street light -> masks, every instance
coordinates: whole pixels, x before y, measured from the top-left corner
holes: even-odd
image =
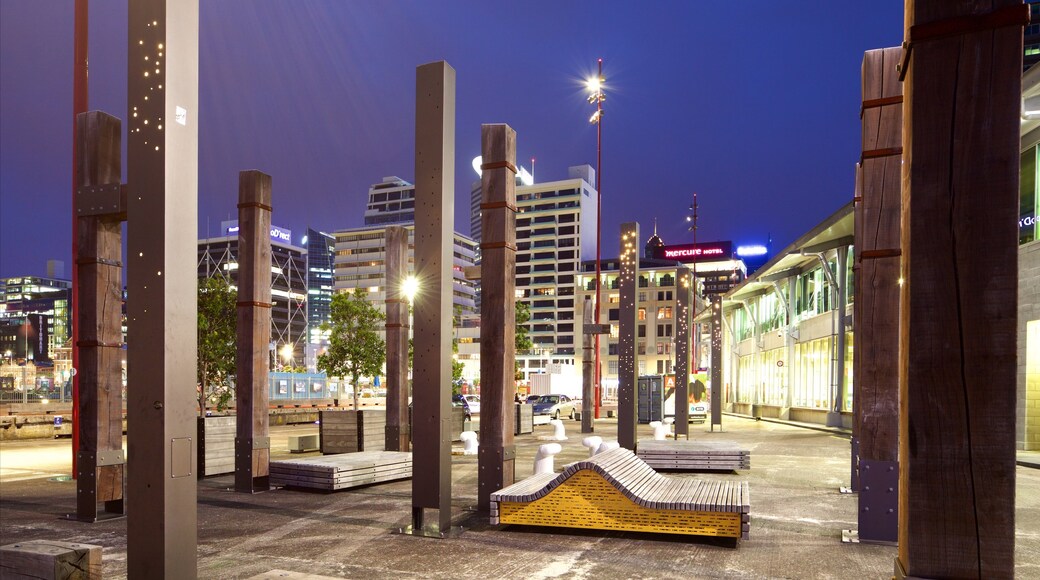
[[[597,200],[596,244],[596,286],[594,310],[594,323],[598,326],[600,322],[601,284],[601,218],[602,214],[601,139],[603,112],[603,104],[605,100],[604,87],[605,79],[602,73],[602,57],[598,61],[598,73],[596,77],[587,80],[586,84],[590,93],[587,99],[590,104],[595,104],[596,110],[588,121],[597,126],[597,159],[596,178]],[[598,419],[600,415],[601,398],[600,343],[600,336],[598,331],[595,335],[595,356],[594,379],[595,388],[594,417]]]
[[[419,280],[413,275],[409,275],[404,281],[402,285],[402,292],[408,300],[410,305],[413,303],[419,289]]]
[[[280,348],[280,353],[285,363],[291,363],[293,360],[294,350],[292,344],[285,344]]]
[[[689,229],[693,234],[694,256],[692,266],[692,290],[693,296],[692,305],[691,320],[696,319],[697,299],[697,256],[696,252],[698,219],[698,210],[697,193],[693,193],[693,201],[689,208],[693,213],[691,215],[687,215],[686,220],[690,224]],[[694,373],[698,372],[700,358],[697,350],[698,346],[698,333],[696,324],[691,324],[692,335],[691,339],[694,365]]]

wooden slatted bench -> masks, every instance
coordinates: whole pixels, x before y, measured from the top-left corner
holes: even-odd
[[[682,477],[670,477],[658,473],[628,449],[619,448],[567,465],[560,474],[537,474],[491,494],[491,524],[510,524],[712,536],[748,539],[750,518],[748,482],[701,480]]]
[[[708,470],[731,471],[750,469],[750,450],[741,447],[735,443],[726,441],[658,440],[639,440],[636,454],[654,469],[687,470]]]
[[[318,489],[331,491],[372,484],[410,478],[412,474],[412,454],[408,452],[373,451],[341,454],[270,462],[270,481],[272,485]]]

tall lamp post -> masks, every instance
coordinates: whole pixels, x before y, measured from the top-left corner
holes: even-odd
[[[698,212],[697,193],[693,193],[693,201],[689,208],[693,213],[687,216],[687,222],[691,223],[689,230],[693,233],[694,255],[694,259],[692,265],[692,289],[693,295],[691,315],[691,320],[696,319],[697,297],[697,256],[696,252],[698,220]],[[693,353],[693,374],[696,374],[699,369],[698,333],[696,324],[691,324],[692,336],[691,340],[692,344],[691,352]]]
[[[603,109],[602,103],[606,100],[603,90],[604,78],[602,74],[602,57],[598,61],[598,76],[587,81],[587,86],[590,91],[588,102],[596,105],[596,111],[588,120],[597,127],[597,158],[596,179],[597,201],[596,244],[596,286],[594,310],[594,323],[598,326],[600,322],[601,284],[601,220],[602,213],[601,140]],[[595,418],[599,419],[602,395],[601,384],[600,341],[600,335],[597,331],[595,335],[595,358],[594,377],[595,391],[594,414]]]

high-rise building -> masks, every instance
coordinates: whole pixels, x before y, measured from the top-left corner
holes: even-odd
[[[579,286],[578,277],[582,260],[595,259],[598,204],[595,187],[595,171],[590,165],[570,166],[568,179],[557,181],[518,186],[516,192],[517,213],[516,218],[516,299],[530,306],[531,319],[527,324],[533,347],[528,353],[517,353],[516,358],[526,379],[531,373],[545,372],[552,365],[574,365],[581,332],[580,318],[576,316],[576,297]],[[479,224],[482,192],[478,182],[471,191],[472,224]],[[475,238],[481,234],[477,228]]]
[[[370,186],[364,220],[366,226],[414,222],[414,185],[396,176],[383,177],[382,182]]]
[[[71,321],[71,281],[52,277],[24,276],[0,279],[0,354],[8,359],[21,360],[49,361],[58,348],[66,345],[70,335]]]
[[[311,347],[307,357],[308,361],[314,358],[316,352],[327,344],[327,334],[321,331],[321,326],[329,321],[331,299],[334,292],[334,278],[335,237],[313,229],[308,229],[306,238],[307,254],[307,306],[308,342]]]
[[[372,303],[385,312],[386,284],[385,252],[386,248],[386,226],[339,230],[332,234],[335,239],[334,288],[336,292],[351,292],[356,288],[366,289]],[[473,265],[477,250],[477,244],[466,236],[455,233],[453,253],[453,303],[464,315],[475,312],[474,282],[464,276],[463,269]],[[414,268],[414,224],[401,224],[408,232],[408,261],[410,270]]]
[[[291,244],[291,230],[272,225],[270,234],[272,262],[271,279],[272,307],[271,311],[272,323],[271,341],[278,354],[272,359],[276,368],[284,366],[303,366],[307,339],[307,300],[306,251],[302,248]],[[221,230],[225,236],[198,240],[198,275],[200,279],[221,276],[232,288],[237,289],[238,258],[238,226],[236,221],[222,222]]]

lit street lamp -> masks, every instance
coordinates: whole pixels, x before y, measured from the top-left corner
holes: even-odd
[[[603,90],[605,81],[602,72],[602,57],[598,61],[598,72],[597,77],[587,80],[587,87],[590,92],[588,103],[596,105],[596,112],[590,117],[589,122],[597,126],[597,159],[596,178],[597,200],[596,244],[596,287],[594,307],[594,323],[598,326],[600,322],[601,284],[601,219],[602,213],[601,140],[604,94]],[[599,419],[602,393],[601,387],[600,334],[595,333],[595,355],[594,378],[595,391],[594,402],[594,417]]]
[[[692,266],[692,305],[691,320],[696,319],[697,301],[697,259],[696,252],[698,220],[698,210],[697,193],[693,193],[693,201],[689,208],[693,213],[685,218],[691,224],[689,229],[693,234],[693,241],[695,254]],[[697,350],[698,344],[698,338],[697,325],[693,323],[691,330],[693,330],[691,338],[692,346],[691,351],[693,354],[693,373],[696,373],[699,369],[700,356]]]
[[[402,292],[407,298],[410,305],[413,303],[419,289],[419,280],[413,275],[409,275],[404,281],[402,287]]]
[[[285,364],[292,366],[294,350],[292,344],[284,344],[280,350],[281,355]]]

